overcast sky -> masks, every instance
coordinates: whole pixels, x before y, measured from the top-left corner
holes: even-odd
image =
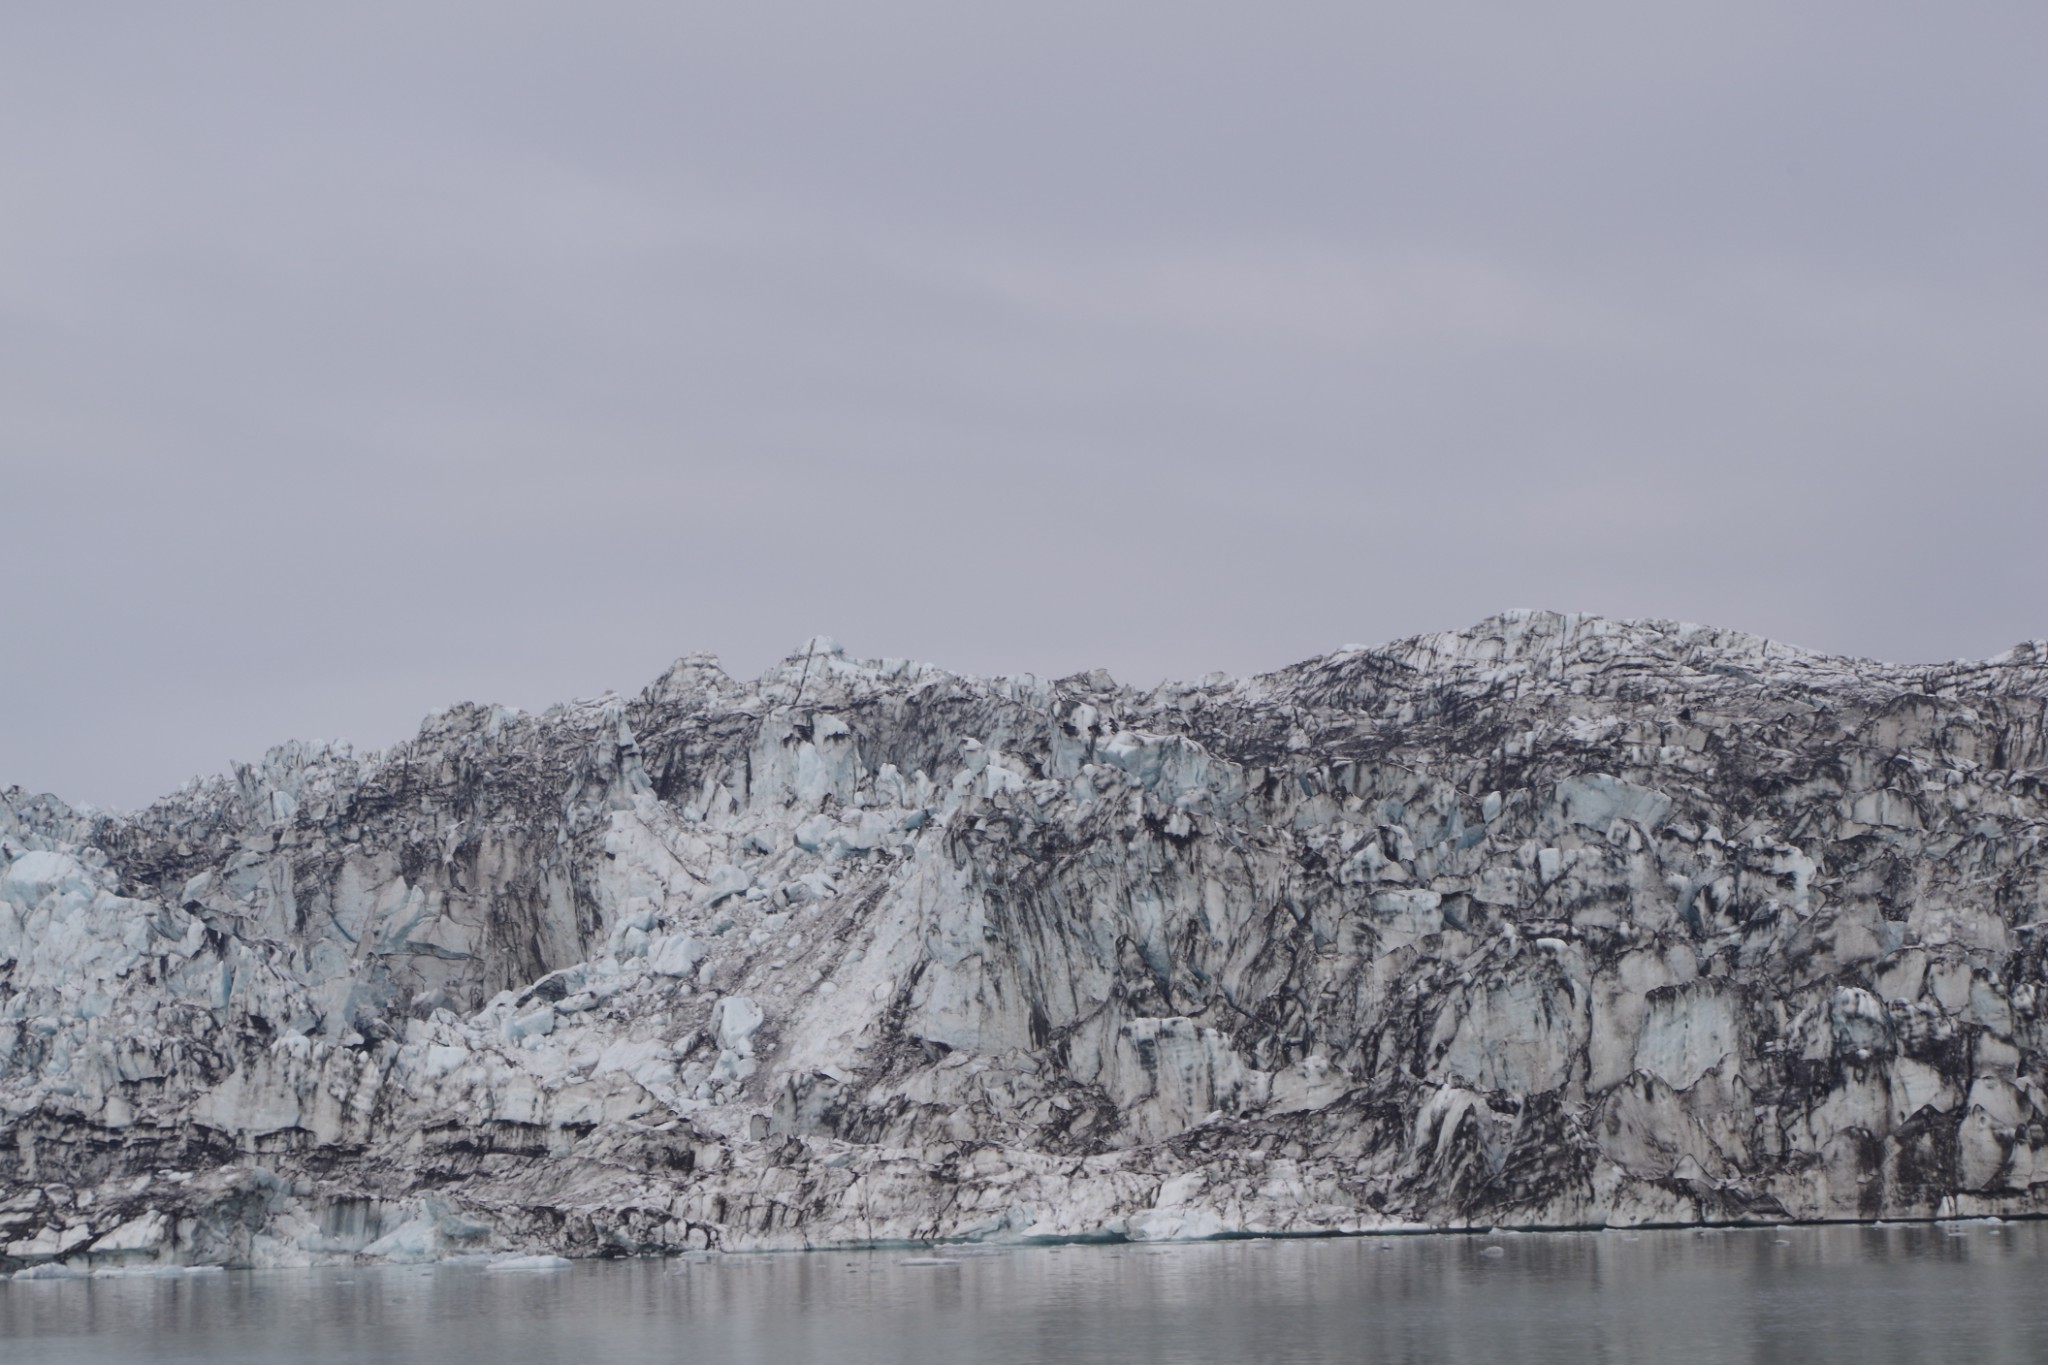
[[[0,18],[0,780],[95,804],[132,805],[294,735],[393,743],[431,709],[466,698],[529,706],[643,685],[678,654],[707,648],[750,676],[818,630],[864,655],[910,655],[977,672],[1111,670],[1130,681],[1271,668],[1338,646],[1463,625],[1509,605],[1705,620],[1818,648],[1910,661],[1987,654],[2048,629],[2048,5],[1211,3],[350,3],[17,4]]]

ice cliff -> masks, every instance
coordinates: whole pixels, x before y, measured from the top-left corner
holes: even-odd
[[[752,684],[687,657],[643,692],[531,714],[465,705],[383,754],[297,743],[128,815],[77,810],[13,788],[0,805],[0,1268],[809,1246],[901,1239],[1063,1237],[2040,1213],[2048,1208],[2048,1032],[2041,998],[2048,923],[2048,643],[1979,662],[1905,668],[1815,655],[1747,635],[1673,624],[1514,612],[1467,630],[1335,653],[1270,675],[1132,690],[1103,675],[985,680],[900,661],[859,661],[818,639]]]

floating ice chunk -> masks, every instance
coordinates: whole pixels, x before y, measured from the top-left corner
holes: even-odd
[[[490,1262],[485,1268],[488,1272],[515,1272],[554,1271],[570,1268],[573,1263],[567,1258],[557,1255],[538,1254],[512,1256]]]
[[[423,1216],[406,1223],[365,1246],[360,1253],[363,1257],[404,1263],[433,1260],[440,1249],[439,1227],[435,1218]]]
[[[1155,1208],[1132,1216],[1125,1224],[1125,1235],[1134,1242],[1205,1240],[1217,1237],[1225,1228],[1221,1218],[1213,1211]]]
[[[68,1280],[88,1278],[88,1272],[79,1268],[59,1262],[52,1262],[30,1267],[15,1272],[11,1278],[17,1280]]]

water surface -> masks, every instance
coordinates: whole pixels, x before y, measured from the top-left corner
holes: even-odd
[[[1966,1358],[1977,1364],[2048,1360],[2048,1223],[1422,1237],[1034,1248],[989,1252],[781,1254],[680,1261],[587,1262],[553,1272],[489,1272],[476,1265],[254,1271],[172,1278],[0,1283],[0,1359],[11,1365],[149,1362],[488,1365],[787,1362],[890,1365],[1103,1362],[1205,1365],[1209,1362],[1858,1362],[1869,1365]],[[904,1264],[933,1255],[954,1264]]]

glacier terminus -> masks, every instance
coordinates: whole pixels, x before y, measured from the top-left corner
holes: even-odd
[[[904,1243],[2007,1216],[2048,1213],[2048,642],[1973,662],[1904,667],[1818,655],[1735,631],[1519,611],[1461,630],[1333,653],[1268,675],[1135,689],[1102,674],[984,679],[899,660],[861,661],[820,637],[752,683],[689,656],[641,692],[528,713],[466,704],[384,753],[297,742],[130,813],[97,812],[8,788],[0,801],[0,1271],[45,1276],[118,1268],[674,1253]]]

